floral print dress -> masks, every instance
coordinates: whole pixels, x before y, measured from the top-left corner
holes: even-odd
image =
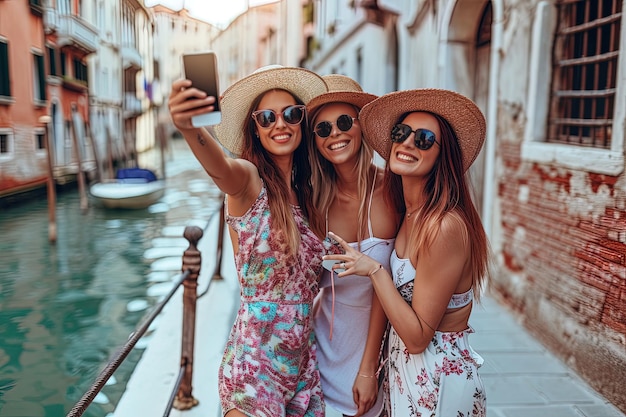
[[[417,354],[410,354],[402,340],[391,326],[388,343],[388,378],[385,382],[388,387],[389,396],[387,405],[390,409],[390,417],[486,417],[486,397],[483,383],[478,373],[478,369],[484,361],[470,346],[468,336],[474,331],[470,328],[460,332],[444,332],[436,331],[433,338],[424,352]],[[413,289],[413,279],[407,279],[401,275],[411,272],[405,270],[407,266],[411,268],[409,259],[399,259],[393,251],[391,260],[394,282],[404,300],[411,304]]]
[[[253,206],[241,217],[226,216],[226,221],[238,233],[239,249],[235,257],[241,293],[240,307],[226,346],[219,372],[219,391],[223,415],[234,408],[249,416],[264,417],[298,416],[323,417],[324,409],[319,373],[316,363],[316,347],[311,320],[311,311],[313,300],[318,291],[318,279],[325,245],[310,229],[299,208],[292,207],[295,219],[302,236],[300,246],[295,257],[289,257],[285,241],[281,234],[270,229],[271,217],[266,190],[264,186]]]

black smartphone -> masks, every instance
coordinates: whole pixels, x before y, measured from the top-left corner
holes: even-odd
[[[219,100],[219,83],[217,59],[216,54],[211,51],[206,52],[183,54],[182,59],[185,78],[191,80],[194,87],[205,92],[210,96],[214,96],[216,100],[213,111],[195,116],[191,119],[194,127],[206,126],[219,124],[221,121],[221,110]]]

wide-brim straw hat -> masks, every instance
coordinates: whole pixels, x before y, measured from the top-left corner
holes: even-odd
[[[422,89],[406,90],[386,94],[369,103],[363,107],[359,115],[362,131],[376,152],[388,162],[392,145],[391,138],[391,132],[392,128],[403,114],[413,112],[427,112],[436,114],[447,120],[457,137],[461,149],[464,172],[468,169],[478,156],[484,142],[486,134],[486,123],[483,114],[474,102],[468,98],[456,92],[441,89],[426,88]]]
[[[222,122],[214,127],[215,135],[219,142],[235,156],[241,156],[243,149],[243,133],[249,116],[251,103],[262,93],[275,89],[281,89],[290,92],[302,101],[305,105],[313,98],[327,92],[327,86],[324,80],[317,74],[304,68],[294,67],[287,67],[279,65],[269,65],[258,69],[248,76],[236,82],[224,91],[221,101]]]
[[[328,86],[328,92],[320,95],[312,99],[307,106],[307,114],[312,115],[322,106],[329,103],[334,103],[338,102],[351,104],[360,109],[368,103],[378,97],[375,95],[363,92],[362,88],[358,82],[347,76],[338,74],[330,74],[322,77]]]

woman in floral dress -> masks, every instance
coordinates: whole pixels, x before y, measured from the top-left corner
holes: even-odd
[[[342,238],[332,234],[346,251],[346,255],[328,255],[324,258],[341,260],[346,270],[338,276],[357,274],[369,277],[391,325],[387,365],[391,417],[484,417],[486,413],[486,394],[478,369],[484,360],[469,346],[469,335],[473,332],[468,323],[473,304],[488,273],[488,242],[477,211],[474,206],[465,173],[480,152],[485,136],[485,120],[477,106],[469,99],[455,92],[435,89],[422,89],[389,93],[364,106],[359,116],[364,133],[378,152],[388,161],[385,181],[405,210],[404,220],[397,235],[388,272],[381,264],[350,247]]]
[[[212,111],[215,99],[194,88],[189,80],[179,80],[173,83],[169,106],[173,121],[202,165],[218,187],[226,194],[226,218],[233,245],[241,292],[240,308],[227,343],[219,373],[219,391],[223,415],[228,417],[245,416],[271,417],[292,416],[323,417],[324,410],[319,373],[316,366],[316,347],[311,326],[311,308],[317,289],[324,246],[320,236],[315,235],[308,226],[307,220],[311,206],[310,167],[306,153],[305,102],[327,90],[325,82],[317,75],[305,69],[274,66],[263,68],[237,82],[225,91],[221,101],[222,122],[211,130],[192,127],[191,116]],[[219,143],[235,157],[227,156]]]

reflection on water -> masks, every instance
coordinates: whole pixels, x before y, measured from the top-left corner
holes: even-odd
[[[152,238],[159,236],[165,224],[165,214],[143,211],[109,211],[91,207],[86,214],[81,214],[77,192],[69,191],[58,195],[57,213],[58,239],[56,245],[49,244],[47,237],[47,205],[45,198],[16,207],[3,208],[0,217],[0,416],[44,416],[56,417],[65,415],[91,384],[118,347],[122,345],[145,313],[145,309],[127,310],[130,301],[144,300],[146,308],[155,303],[146,294],[146,279],[151,265],[142,258]],[[133,352],[115,374],[117,383],[108,385],[97,399],[101,404],[94,403],[84,415],[103,416],[110,412],[121,394],[128,376],[140,356],[140,352]]]
[[[64,417],[91,385],[100,372],[162,294],[150,286],[170,281],[180,266],[180,256],[188,243],[182,238],[163,238],[163,231],[172,226],[181,227],[195,220],[206,219],[219,208],[220,197],[201,172],[200,179],[184,178],[179,191],[168,185],[168,190],[161,202],[147,210],[119,211],[91,207],[85,214],[81,213],[77,190],[72,190],[58,194],[57,211],[58,240],[54,246],[48,242],[47,204],[45,194],[40,199],[14,207],[0,208],[0,417]],[[142,352],[133,350],[83,416],[102,417],[113,411]],[[152,268],[151,264],[167,254],[167,246],[173,246],[169,255],[179,257],[173,272]],[[182,171],[194,166],[183,160],[173,168]]]

